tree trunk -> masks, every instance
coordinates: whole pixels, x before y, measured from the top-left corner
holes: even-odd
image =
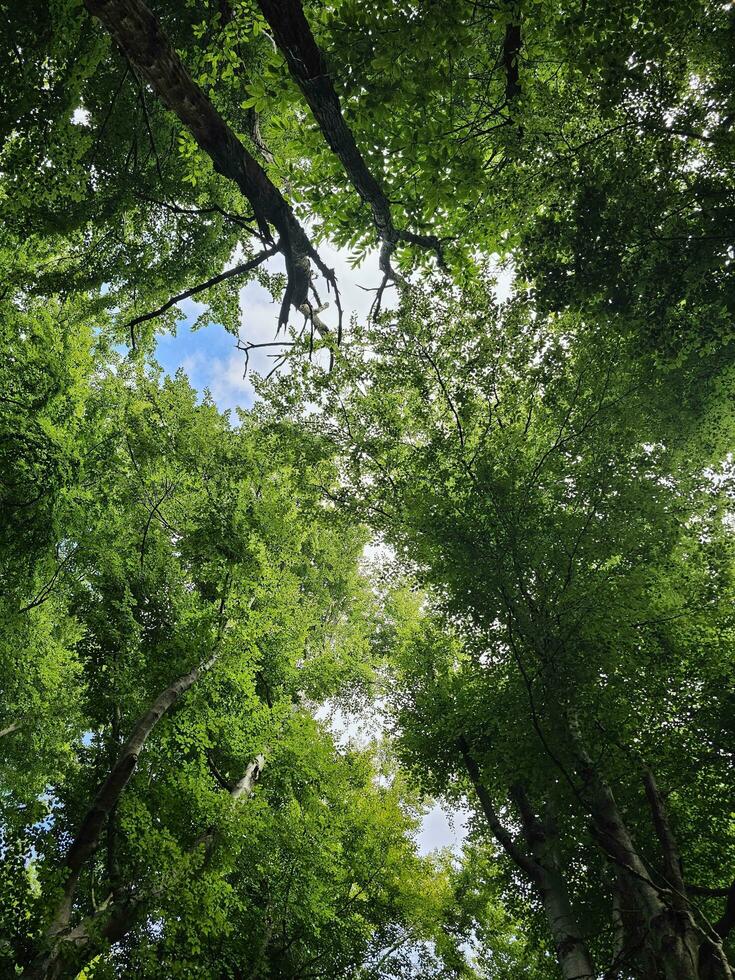
[[[571,904],[565,880],[561,872],[556,851],[558,833],[550,816],[542,821],[534,812],[522,786],[518,784],[512,788],[512,795],[521,815],[524,837],[536,865],[536,884],[553,938],[558,960],[565,980],[593,980],[595,973],[589,952],[583,939]]]
[[[525,837],[531,853],[530,857],[517,844],[503,825],[493,806],[490,796],[482,781],[480,770],[463,735],[459,737],[458,744],[466,768],[492,832],[505,851],[535,886],[543,906],[552,936],[558,962],[565,980],[593,980],[595,973],[589,953],[583,940],[569,898],[564,879],[558,867],[550,835],[533,814],[521,787],[515,788],[523,820]]]
[[[700,980],[732,980],[733,972],[722,945],[735,925],[735,881],[727,891],[725,908],[721,917],[713,925],[713,934],[702,942],[699,953]]]
[[[83,926],[69,930],[74,898],[82,869],[99,845],[102,830],[117,804],[122,793],[136,769],[140,753],[156,725],[177,700],[216,662],[218,654],[214,653],[204,665],[197,667],[180,677],[160,693],[151,706],[137,721],[130,736],[122,747],[116,761],[87,812],[66,856],[65,865],[68,874],[63,893],[46,933],[46,940],[51,946],[51,951],[37,959],[21,976],[27,978],[50,980],[57,976],[62,966],[61,947],[63,943],[87,944],[88,938]]]
[[[653,881],[646,866],[640,857],[619,810],[612,790],[587,751],[576,715],[572,712],[566,712],[566,730],[573,753],[578,761],[578,772],[582,780],[581,796],[587,805],[592,819],[591,829],[599,845],[613,862],[626,874],[636,898],[641,920],[639,934],[647,936],[651,951],[665,980],[700,980],[698,965],[701,931],[696,929],[690,913],[686,908],[680,908],[678,899],[671,901],[671,889],[658,887]]]
[[[75,976],[97,955],[106,947],[122,940],[140,920],[142,915],[162,890],[158,888],[136,894],[129,893],[117,899],[110,908],[101,910],[65,933],[63,937],[58,937],[50,953],[22,975],[33,980],[59,980],[66,975]],[[265,755],[259,754],[247,766],[243,775],[228,791],[233,801],[251,795],[265,765]],[[189,849],[191,854],[204,845],[206,860],[210,855],[214,837],[214,830],[210,829],[198,836]]]

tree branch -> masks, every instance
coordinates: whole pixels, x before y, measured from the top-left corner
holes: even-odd
[[[2,729],[0,729],[0,738],[5,737],[14,733],[21,729],[25,725],[25,721],[26,720],[22,719],[14,722]]]
[[[728,897],[735,885],[735,881],[732,886],[718,887],[713,888],[689,884],[686,885],[686,889],[689,894],[704,897]]]
[[[221,116],[208,97],[191,77],[155,17],[142,0],[84,0],[88,11],[102,22],[141,77],[148,83],[164,105],[176,115],[193,137],[197,144],[210,158],[216,171],[236,184],[252,206],[262,237],[272,242],[270,226],[276,227],[280,237],[278,248],[286,258],[287,282],[279,317],[279,325],[286,325],[291,304],[298,310],[307,300],[311,275],[310,260],[314,262],[328,281],[335,285],[333,272],[324,265],[285,198]]]
[[[197,294],[231,278],[244,274],[252,270],[277,253],[280,249],[278,243],[260,253],[254,258],[221,273],[168,299],[163,305],[152,311],[134,318],[126,324],[126,328],[132,333],[137,325],[160,316],[175,305]]]
[[[442,264],[443,258],[441,242],[438,237],[395,229],[388,199],[382,186],[371,172],[343,115],[339,98],[331,80],[325,60],[315,40],[299,0],[258,0],[259,7],[270,27],[277,45],[284,57],[291,75],[300,88],[329,147],[341,162],[348,177],[361,198],[371,209],[374,224],[381,242],[380,266],[385,276],[396,281],[401,280],[391,267],[390,258],[397,244],[404,242],[433,250]]]
[[[214,652],[204,664],[196,667],[178,678],[160,693],[148,710],[139,718],[126,742],[122,747],[117,759],[87,812],[66,856],[64,864],[68,874],[63,894],[47,932],[48,938],[54,938],[67,929],[71,915],[73,901],[82,868],[98,847],[101,833],[105,823],[135,771],[140,754],[153,730],[166,713],[203,673],[213,666],[220,654],[216,647]]]
[[[243,775],[234,785],[230,790],[230,796],[234,801],[245,795],[250,796],[254,789],[255,784],[260,777],[265,763],[265,755],[259,754],[248,765]]]
[[[464,735],[460,735],[457,742],[466,769],[492,832],[505,851],[512,860],[529,878],[534,883],[537,879],[537,867],[531,858],[520,849],[511,835],[503,825],[494,807],[490,796],[483,782],[478,764],[471,752],[469,745]]]
[[[136,892],[130,886],[120,899],[113,904],[113,893],[99,906],[93,915],[86,918],[59,937],[67,947],[76,947],[74,974],[90,961],[103,945],[119,942],[127,935],[153,900],[163,894],[163,886],[159,883],[155,888]],[[34,980],[56,980],[62,976],[61,970],[70,967],[58,941],[48,956],[25,971],[22,976]],[[259,754],[246,768],[244,775],[228,791],[233,800],[251,794],[265,764],[265,757]],[[213,842],[215,830],[210,827],[205,833],[199,835],[188,849],[188,853],[192,854],[203,845],[207,854]],[[170,879],[165,886],[171,888]],[[181,869],[174,880],[182,874]]]
[[[31,601],[19,609],[19,613],[24,613],[43,604],[49,598],[52,593],[53,587],[56,581],[68,563],[78,550],[76,545],[58,564],[51,578],[41,589]]]
[[[505,99],[508,104],[512,103],[515,98],[521,94],[521,88],[519,80],[519,56],[522,45],[522,41],[519,10],[515,9],[513,20],[507,24],[503,43],[502,58],[506,76]]]
[[[681,862],[677,846],[669,823],[668,816],[662,795],[659,790],[655,777],[651,769],[645,766],[643,773],[644,787],[651,811],[655,828],[662,849],[664,862],[664,873],[668,884],[674,890],[673,899],[681,909],[686,905],[685,896],[685,887],[681,871]]]
[[[719,920],[714,924],[714,928],[718,935],[724,940],[735,926],[735,880],[725,893],[727,899],[725,909]]]
[[[589,952],[583,938],[571,902],[566,882],[560,869],[556,849],[558,830],[548,814],[543,820],[537,816],[522,784],[516,783],[511,789],[510,794],[520,813],[524,836],[536,868],[535,881],[554,942],[555,951],[563,975],[566,980],[592,980],[596,975]]]

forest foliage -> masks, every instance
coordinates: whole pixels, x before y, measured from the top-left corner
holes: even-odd
[[[276,0],[36,0],[2,7],[0,198],[0,975],[33,978],[406,978],[728,980],[735,970],[735,677],[734,430],[735,6],[711,0],[581,0],[326,1]],[[240,293],[249,281],[272,301],[275,374],[258,382],[255,407],[224,413],[181,372],[167,377],[156,362],[156,338],[176,331],[185,298],[205,304],[195,328],[223,325],[245,357],[254,350]],[[328,242],[364,271],[378,255],[370,316],[350,319],[323,248]],[[422,855],[416,840],[422,817],[435,800],[469,820],[462,846]],[[336,710],[354,726],[372,718],[371,738],[342,738],[331,721]],[[498,270],[513,270],[512,295],[498,300]]]

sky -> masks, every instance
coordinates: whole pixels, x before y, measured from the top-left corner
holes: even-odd
[[[251,372],[267,374],[273,363],[267,356],[275,351],[256,351],[251,354],[248,373],[245,377],[245,353],[236,347],[237,339],[219,326],[213,324],[196,331],[191,331],[191,326],[205,306],[189,299],[179,306],[186,318],[179,322],[176,336],[165,335],[158,338],[157,359],[166,372],[173,374],[181,366],[193,386],[202,392],[208,388],[220,410],[252,407],[254,396]],[[327,265],[335,270],[344,312],[344,324],[348,325],[352,313],[363,319],[367,317],[374,298],[374,291],[381,281],[377,251],[370,253],[359,269],[352,269],[345,254],[324,243],[318,250]],[[267,291],[256,282],[250,282],[240,291],[241,321],[240,337],[244,341],[262,343],[274,340],[280,304],[273,303]],[[507,298],[511,291],[512,271],[500,271],[495,295],[500,300]],[[319,316],[329,325],[336,329],[337,317],[333,299],[322,290],[322,300],[330,302],[330,307]],[[283,259],[277,255],[266,266],[271,273],[284,271]],[[388,288],[383,297],[383,308],[389,308],[394,301],[394,293]]]
[[[178,323],[177,336],[165,335],[158,339],[156,358],[167,373],[173,374],[180,366],[185,371],[191,384],[201,392],[208,388],[220,410],[252,407],[254,396],[251,372],[267,374],[273,363],[268,356],[275,350],[257,351],[251,353],[248,372],[245,377],[245,353],[236,347],[237,339],[218,325],[210,325],[194,332],[190,327],[205,306],[188,299],[179,306],[186,318]],[[351,269],[345,255],[327,245],[321,245],[319,251],[326,264],[335,269],[346,326],[353,312],[364,319],[368,313],[375,294],[360,288],[375,289],[381,280],[376,252],[370,254],[359,270]],[[273,303],[268,292],[256,282],[250,282],[240,291],[241,319],[240,337],[244,341],[260,343],[274,341],[280,304]],[[328,325],[337,328],[337,315],[332,296],[320,289],[321,299],[331,304],[320,316]],[[284,272],[283,259],[278,255],[268,263],[268,272]],[[384,308],[390,305],[390,291],[385,292]],[[294,325],[300,325],[297,313],[294,318]]]
[[[237,339],[218,325],[210,325],[194,332],[190,327],[205,307],[189,299],[180,307],[186,317],[178,323],[176,336],[164,335],[158,340],[156,357],[165,371],[173,375],[179,368],[183,369],[192,385],[202,393],[208,389],[220,410],[252,407],[255,395],[252,383],[252,371],[267,374],[273,363],[267,356],[274,351],[257,351],[251,354],[247,376],[245,372],[245,353],[237,348]],[[335,270],[344,312],[344,323],[348,324],[353,313],[364,319],[368,315],[374,296],[374,290],[381,281],[377,252],[371,253],[359,269],[352,269],[345,254],[325,244],[318,249],[324,261]],[[240,339],[261,344],[274,340],[279,307],[258,283],[250,282],[240,292],[241,320]],[[437,848],[450,847],[458,851],[467,832],[467,811],[451,810],[436,803],[425,815],[417,839],[418,848],[423,855]],[[341,737],[362,740],[369,736],[357,722],[337,716],[332,718],[333,729]],[[512,272],[502,272],[498,274],[497,298],[503,301],[511,292]],[[322,301],[332,300],[330,307],[319,315],[327,324],[335,328],[337,320],[333,298],[322,294]],[[279,255],[268,263],[269,272],[285,271]],[[382,304],[386,309],[394,302],[391,292],[387,290]]]

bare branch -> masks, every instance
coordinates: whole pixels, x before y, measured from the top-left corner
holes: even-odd
[[[127,323],[126,327],[132,332],[137,325],[160,316],[175,305],[197,294],[233,277],[243,275],[257,267],[279,251],[279,246],[275,245],[260,253],[254,258],[245,263],[240,264],[172,297],[161,306],[152,311],[134,318]]]

